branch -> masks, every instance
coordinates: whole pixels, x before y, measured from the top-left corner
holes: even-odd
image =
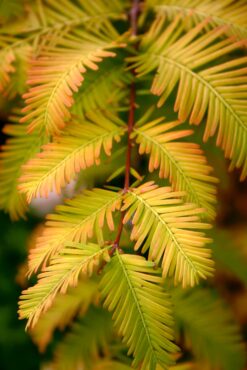
[[[132,133],[135,121],[135,111],[136,103],[135,105],[136,96],[135,83],[136,82],[132,81],[130,87],[130,106],[128,120],[128,139],[126,157],[125,177],[123,193],[125,193],[128,191],[130,184],[130,178],[131,158],[132,144],[131,133]],[[131,28],[131,32],[132,36],[137,36],[137,24],[140,7],[139,9],[139,0],[133,0],[132,7],[129,14]],[[125,212],[122,212],[117,234],[117,235],[112,248],[109,255],[113,255],[114,251],[119,248],[119,244],[122,233],[123,227],[123,221]],[[131,71],[134,77],[135,76],[135,72],[133,68]]]

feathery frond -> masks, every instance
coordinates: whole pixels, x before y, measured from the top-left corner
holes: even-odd
[[[64,341],[59,345],[55,351],[54,370],[73,370],[81,368],[86,369],[94,369],[94,362],[97,362],[102,354],[107,356],[109,343],[112,338],[113,332],[112,320],[108,312],[102,309],[94,307],[91,307],[87,315],[74,324],[70,333],[66,336]]]
[[[217,299],[207,290],[203,288],[189,291],[175,290],[173,294],[174,308],[175,318],[179,326],[183,328],[187,346],[194,352],[200,361],[203,359],[211,364],[212,368],[218,368],[226,370],[242,370],[244,365],[245,355],[238,326],[234,322],[233,318],[229,311],[217,297]]]
[[[33,59],[28,82],[31,86],[30,91],[23,95],[26,100],[26,106],[23,110],[26,114],[21,122],[30,122],[29,129],[31,131],[35,128],[44,128],[48,134],[59,134],[70,117],[69,108],[74,104],[73,93],[77,92],[84,79],[83,75],[87,69],[97,70],[99,62],[108,57],[114,57],[116,54],[108,49],[110,49],[122,46],[115,41],[119,36],[116,32],[114,39],[109,33],[108,29],[101,29],[101,30],[89,33],[81,30],[60,39],[56,46],[45,49],[37,59]]]
[[[36,324],[41,314],[46,311],[52,304],[56,296],[59,292],[65,294],[69,286],[76,286],[80,275],[91,276],[97,266],[104,260],[108,261],[110,257],[108,253],[110,246],[102,248],[95,244],[81,244],[75,243],[70,247],[66,247],[60,251],[61,252],[50,260],[50,265],[43,270],[38,276],[38,281],[36,285],[23,291],[20,299],[19,310],[20,318],[28,318],[27,327],[34,327]]]
[[[154,261],[157,265],[161,262],[164,277],[174,275],[175,284],[181,282],[184,287],[188,285],[194,286],[198,282],[199,278],[206,278],[212,274],[212,268],[213,262],[210,258],[211,254],[211,250],[203,246],[210,241],[203,233],[195,230],[206,229],[210,227],[210,225],[200,222],[199,214],[203,211],[192,204],[182,202],[181,197],[185,194],[181,192],[171,192],[170,187],[159,187],[152,182],[148,182],[135,189],[132,189],[127,193],[122,210],[126,210],[124,222],[132,221],[133,227],[131,234],[131,239],[136,241],[135,250],[141,249],[144,254],[149,249],[149,259]]]
[[[86,313],[91,303],[97,302],[99,297],[98,287],[98,283],[91,279],[80,279],[80,280],[75,288],[70,288],[66,294],[58,294],[52,306],[40,317],[38,322],[35,327],[31,331],[31,336],[33,340],[37,345],[41,353],[44,352],[53,335],[54,330],[58,328],[62,330],[67,327],[76,315],[82,316]]]
[[[36,247],[31,250],[29,258],[29,273],[36,272],[42,265],[46,265],[50,257],[54,256],[67,244],[74,241],[86,244],[89,238],[96,237],[100,245],[104,244],[104,240],[102,228],[106,223],[110,230],[114,230],[114,223],[112,215],[113,212],[120,209],[121,205],[122,194],[107,190],[99,189],[85,190],[82,194],[78,195],[72,200],[66,200],[65,205],[61,205],[56,208],[56,213],[48,215],[44,230],[42,234],[37,240]]]
[[[86,116],[90,119],[79,122],[74,121],[68,125],[66,129],[61,136],[55,137],[54,141],[42,147],[43,151],[23,166],[23,174],[20,179],[19,190],[25,193],[29,203],[35,196],[48,197],[49,193],[54,190],[59,194],[64,186],[72,180],[79,171],[92,166],[100,164],[100,156],[103,149],[107,156],[111,156],[113,141],[119,142],[121,137],[126,129],[124,123],[115,114],[97,111],[99,112],[92,112]]]
[[[174,190],[185,191],[186,193],[185,199],[189,202],[196,204],[199,208],[204,208],[207,216],[212,219],[215,215],[215,211],[211,203],[215,203],[215,196],[216,190],[213,184],[218,180],[208,174],[213,170],[207,163],[206,157],[204,155],[198,144],[183,142],[178,142],[177,140],[192,134],[193,130],[170,131],[182,123],[177,121],[166,123],[162,117],[139,127],[136,125],[134,129],[133,136],[139,145],[139,153],[142,154],[146,153],[150,155],[149,164],[149,171],[151,172],[155,169],[159,168],[159,176],[162,178],[169,178]]]
[[[170,25],[166,27],[165,17],[158,17],[153,24],[141,43],[141,54],[133,58],[138,76],[157,70],[152,86],[151,91],[154,95],[161,96],[157,105],[161,107],[179,83],[174,110],[178,112],[179,120],[184,121],[189,118],[191,124],[198,124],[207,116],[206,126],[204,136],[204,141],[217,133],[217,144],[224,149],[226,157],[231,159],[231,167],[243,167],[241,179],[245,178],[247,174],[247,158],[246,154],[247,130],[247,114],[246,95],[247,79],[246,74],[247,60],[246,56],[231,58],[227,61],[225,57],[235,51],[239,51],[244,42],[234,42],[231,38],[223,39],[224,27],[217,28],[205,33],[200,34],[208,21],[203,22],[185,34],[183,34],[184,26],[178,17]]]
[[[183,14],[184,17],[188,16],[185,20],[187,25],[193,26],[199,23],[205,19],[209,19],[209,25],[212,27],[224,25],[228,25],[229,29],[225,29],[227,33],[236,35],[240,39],[247,39],[247,5],[245,0],[217,0],[217,2],[213,0],[156,0],[158,1],[148,0],[147,2],[149,6],[155,6],[155,9],[158,14],[166,14],[170,19],[174,19],[179,14]]]
[[[0,208],[9,212],[12,219],[16,220],[21,217],[24,217],[28,207],[25,196],[19,192],[17,188],[18,184],[18,179],[21,173],[21,166],[28,160],[33,157],[34,154],[40,150],[41,145],[45,142],[44,137],[36,132],[36,131],[29,135],[27,133],[27,124],[19,125],[20,114],[17,112],[16,114],[10,117],[10,123],[4,127],[3,132],[11,137],[6,142],[3,146],[0,155]]]
[[[171,316],[169,296],[164,291],[160,284],[162,282],[159,269],[156,269],[153,262],[146,261],[143,257],[134,255],[120,254],[117,250],[115,255],[111,260],[106,267],[104,275],[100,283],[100,287],[104,301],[104,305],[111,311],[113,311],[113,318],[119,333],[129,348],[128,354],[134,354],[133,367],[140,369],[151,370],[155,370],[158,364],[162,365],[165,370],[172,362],[171,354],[178,350],[176,345],[172,342],[173,338],[173,333],[172,328],[173,322]]]

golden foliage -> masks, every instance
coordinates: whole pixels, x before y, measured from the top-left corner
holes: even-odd
[[[151,7],[155,6],[155,10],[160,14],[166,14],[171,19],[175,18],[177,14],[181,14],[182,13],[185,18],[186,26],[191,28],[193,25],[197,24],[205,19],[208,19],[210,27],[225,25],[227,25],[226,33],[235,35],[240,39],[246,39],[247,35],[247,24],[246,20],[247,16],[247,3],[243,0],[217,0],[217,2],[213,0],[202,1],[200,0],[148,0],[147,2]]]
[[[23,291],[20,298],[19,309],[20,318],[28,318],[27,327],[34,327],[42,313],[47,311],[51,306],[57,294],[60,293],[65,294],[70,286],[75,287],[81,274],[87,276],[91,276],[94,271],[100,264],[104,260],[109,261],[109,256],[108,251],[110,247],[108,246],[101,249],[98,245],[90,243],[91,244],[83,244],[73,243],[70,247],[68,246],[61,250],[59,254],[52,258],[48,267],[44,268],[42,272],[38,276],[38,284]]]
[[[41,148],[44,150],[23,166],[23,174],[20,179],[19,191],[26,193],[28,203],[35,197],[48,197],[50,191],[55,191],[59,194],[61,193],[61,188],[73,180],[78,172],[87,168],[95,164],[99,166],[101,153],[103,150],[106,155],[110,156],[114,139],[118,143],[120,140],[120,136],[124,133],[125,129],[124,123],[114,114],[97,111],[88,113],[88,119],[81,122],[74,121],[67,127],[62,135],[55,137],[52,143],[47,144]]]
[[[230,38],[223,38],[225,28],[221,27],[202,33],[207,22],[206,20],[184,34],[184,24],[179,16],[171,24],[167,25],[166,18],[161,16],[156,19],[143,39],[141,45],[141,54],[132,58],[139,77],[155,70],[157,71],[152,83],[151,92],[159,97],[158,106],[162,106],[176,87],[177,94],[174,109],[178,114],[179,120],[184,121],[188,119],[191,124],[200,124],[206,115],[207,120],[204,135],[204,141],[217,133],[217,144],[224,149],[226,157],[231,159],[231,168],[238,167],[243,167],[241,179],[245,178],[247,174],[247,163],[245,147],[247,140],[247,127],[246,84],[247,80],[246,73],[247,60],[245,56],[236,58],[232,57],[226,61],[225,57],[241,50],[245,41],[235,42]],[[167,79],[167,75],[172,77]]]
[[[110,37],[104,34],[102,29],[101,32],[90,34],[83,31],[78,31],[73,35],[69,34],[57,42],[56,47],[51,47],[42,51],[38,59],[33,59],[28,81],[31,87],[28,93],[24,94],[26,106],[23,110],[26,114],[21,120],[23,122],[30,122],[29,127],[30,132],[36,128],[45,128],[47,134],[59,134],[65,125],[65,121],[70,120],[70,115],[69,108],[74,104],[73,93],[77,92],[79,87],[84,79],[83,75],[87,69],[98,70],[97,64],[107,57],[114,57],[116,54],[108,50],[118,46],[117,42],[112,41]]]
[[[85,190],[82,194],[78,195],[72,200],[67,200],[64,205],[59,205],[56,209],[56,213],[48,215],[44,230],[41,236],[38,237],[35,248],[30,250],[29,261],[29,273],[36,272],[42,265],[46,265],[50,257],[55,255],[66,245],[71,242],[76,242],[86,244],[87,240],[95,236],[100,245],[104,244],[104,238],[102,230],[104,225],[107,224],[110,230],[114,230],[114,223],[112,213],[121,208],[121,193],[100,189],[94,189],[92,190]]]
[[[146,153],[150,155],[149,164],[149,172],[159,168],[159,176],[162,178],[169,178],[174,190],[186,191],[185,199],[189,202],[196,204],[197,206],[205,209],[205,215],[210,218],[215,217],[215,211],[212,205],[216,200],[215,198],[216,190],[213,184],[217,182],[217,179],[211,176],[212,169],[208,164],[203,152],[198,144],[185,142],[178,142],[177,140],[192,134],[194,132],[188,129],[174,131],[173,129],[182,123],[177,121],[165,123],[163,117],[152,121],[140,127],[136,126],[133,132],[133,136],[139,145],[139,153],[142,154]]]
[[[213,262],[210,258],[211,254],[211,250],[203,246],[211,240],[205,237],[204,233],[197,231],[199,229],[208,229],[210,225],[200,222],[199,214],[203,211],[194,205],[189,203],[182,203],[181,196],[185,194],[181,192],[171,192],[170,187],[159,187],[152,182],[148,182],[135,189],[131,189],[126,196],[122,210],[127,210],[124,219],[124,223],[128,222],[131,218],[133,224],[133,228],[131,232],[131,239],[136,241],[134,249],[137,250],[142,247],[141,251],[145,253],[148,249],[149,253],[149,259],[153,261],[158,265],[161,261],[163,277],[174,276],[174,280],[176,284],[181,282],[184,287],[188,285],[194,286],[198,282],[199,278],[206,278],[212,274],[213,268],[212,269]]]

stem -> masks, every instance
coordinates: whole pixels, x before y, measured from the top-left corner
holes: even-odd
[[[125,194],[128,190],[130,185],[130,178],[131,158],[132,144],[131,133],[132,133],[135,121],[135,110],[136,106],[135,104],[136,96],[135,83],[136,82],[132,81],[130,87],[130,106],[128,118],[128,132],[127,130],[128,138],[126,156],[125,176],[123,193]],[[133,0],[132,7],[129,14],[131,28],[131,32],[132,36],[137,36],[137,23],[139,11],[139,0]],[[113,255],[114,251],[119,248],[119,244],[121,237],[123,229],[123,221],[125,212],[121,212],[121,219],[118,228],[117,235],[109,255]],[[135,72],[133,68],[131,71],[135,78]]]

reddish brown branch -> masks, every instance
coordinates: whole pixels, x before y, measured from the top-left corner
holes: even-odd
[[[128,191],[130,184],[130,180],[131,158],[132,144],[131,133],[132,133],[135,121],[135,102],[136,98],[135,83],[133,80],[130,86],[130,106],[128,120],[128,138],[126,156],[125,176],[123,193],[125,193]],[[132,37],[137,35],[137,23],[139,11],[139,0],[133,0],[132,7],[130,11],[130,21]],[[117,248],[118,250],[123,228],[123,221],[125,212],[122,212],[120,222],[118,228],[117,235],[110,253],[112,255]],[[133,76],[135,76],[135,72],[133,69],[132,72]]]

